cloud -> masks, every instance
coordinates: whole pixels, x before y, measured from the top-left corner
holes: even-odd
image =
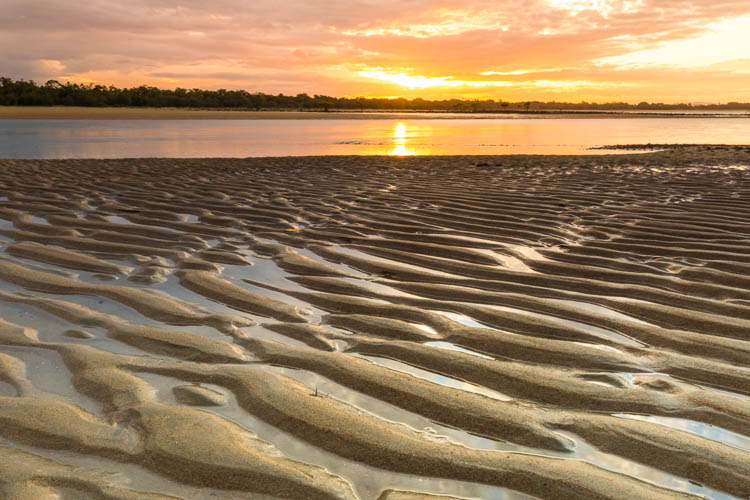
[[[750,18],[750,4],[745,0],[504,0],[329,0],[325,2],[262,0],[247,2],[240,0],[148,0],[114,1],[0,0],[0,74],[18,78],[77,80],[120,85],[148,84],[168,87],[245,88],[252,91],[346,95],[396,95],[432,97],[462,96],[516,99],[613,99],[635,101],[660,96],[665,100],[750,99],[737,77],[750,71],[742,50],[750,45],[750,30],[741,23]],[[684,80],[694,81],[695,87],[681,95]]]
[[[662,41],[658,46],[635,51],[620,55],[604,57],[594,61],[598,64],[614,65],[624,69],[635,67],[644,67],[658,65],[686,68],[700,67],[743,58],[747,56],[750,45],[750,16],[725,20],[708,25],[704,33],[694,38]]]

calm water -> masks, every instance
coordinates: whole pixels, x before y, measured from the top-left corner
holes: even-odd
[[[238,157],[261,156],[334,155],[487,154],[576,154],[586,152],[589,147],[612,144],[655,143],[699,143],[750,144],[750,118],[636,118],[538,119],[505,117],[486,119],[421,119],[417,118],[358,120],[8,120],[0,120],[0,158],[106,158],[129,157]]]

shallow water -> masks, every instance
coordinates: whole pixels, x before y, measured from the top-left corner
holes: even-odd
[[[448,387],[486,396],[501,401],[511,401],[513,398],[495,391],[454,378],[420,369],[402,362],[396,361],[391,359],[354,354],[354,356],[368,360],[380,366],[404,373]]]
[[[624,459],[616,455],[602,452],[595,447],[586,442],[584,438],[568,433],[561,433],[575,442],[575,448],[574,453],[575,457],[596,464],[605,469],[636,477],[642,480],[665,487],[689,492],[693,494],[714,500],[735,500],[736,497],[718,491],[662,472],[652,467],[646,466],[630,460]]]
[[[511,117],[476,119],[415,119],[406,115],[402,119],[384,120],[21,120],[0,120],[0,157],[9,158],[222,157],[333,155],[381,155],[548,154],[613,153],[587,149],[601,145],[660,143],[741,144],[750,143],[750,129],[746,118],[576,118],[542,119]]]
[[[614,414],[618,417],[627,418],[655,423],[676,429],[685,431],[732,446],[745,451],[750,451],[750,438],[736,433],[707,424],[686,419],[658,416],[639,415],[627,414]]]
[[[525,315],[530,317],[545,318],[556,321],[563,325],[581,329],[597,336],[603,339],[607,339],[622,345],[639,346],[643,344],[617,332],[599,327],[580,322],[547,315],[521,309],[496,305],[482,305],[485,307],[496,310],[508,312],[515,314]]]

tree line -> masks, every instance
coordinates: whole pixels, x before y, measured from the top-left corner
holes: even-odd
[[[676,111],[703,110],[750,110],[750,103],[731,102],[724,104],[713,104],[701,105],[652,103],[644,102],[633,104],[623,102],[593,103],[584,101],[577,103],[532,101],[510,102],[499,100],[467,100],[457,99],[435,100],[395,98],[335,97],[302,93],[296,95],[268,94],[243,90],[165,89],[149,86],[125,88],[92,84],[83,84],[50,80],[43,84],[29,81],[0,77],[0,106],[77,106],[100,107],[162,107],[265,110],[398,110],[466,112],[543,112],[653,110]]]

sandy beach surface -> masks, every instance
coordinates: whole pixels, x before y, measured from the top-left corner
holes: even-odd
[[[254,120],[344,120],[361,119],[366,120],[379,119],[390,120],[408,117],[423,119],[496,119],[517,117],[546,119],[565,118],[701,118],[709,117],[724,118],[748,118],[750,112],[723,113],[637,112],[582,112],[568,113],[562,112],[522,113],[459,113],[441,112],[353,110],[349,111],[279,111],[229,110],[177,108],[113,107],[39,106],[0,106],[0,119],[49,120],[53,119],[68,120]]]
[[[651,153],[590,156],[319,157],[219,159],[0,160],[0,498],[12,500],[93,499],[351,499],[371,500],[530,499],[628,499],[749,498],[750,490],[750,146],[684,146]]]

